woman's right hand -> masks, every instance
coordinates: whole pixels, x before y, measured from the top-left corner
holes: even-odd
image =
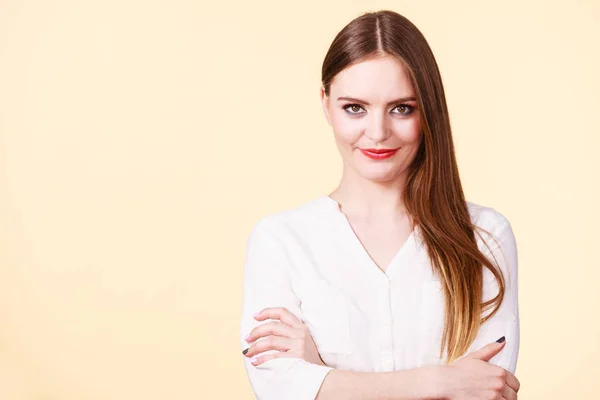
[[[273,307],[264,309],[255,315],[256,321],[263,321],[269,319],[274,320],[255,327],[246,338],[247,343],[252,345],[242,353],[247,357],[253,357],[252,364],[256,366],[272,359],[284,357],[291,357],[300,358],[310,363],[326,366],[320,356],[308,326],[285,307]],[[270,350],[276,350],[280,351],[271,354],[267,354],[257,357],[257,355]]]
[[[487,362],[505,346],[505,342],[500,343],[496,342],[489,344],[474,352],[468,354],[444,368],[443,378],[444,398],[450,400],[517,400],[517,393],[520,387],[520,381],[510,372],[500,367]]]

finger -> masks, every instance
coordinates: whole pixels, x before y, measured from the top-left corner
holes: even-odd
[[[503,399],[510,400],[516,400],[518,399],[517,394],[517,392],[511,387],[507,385],[505,385],[503,393],[502,392]]]
[[[250,362],[255,366],[262,364],[270,360],[281,358],[289,358],[296,357],[295,355],[289,352],[279,352],[277,353],[272,353],[264,355],[258,356],[256,356],[250,359]]]
[[[251,343],[262,337],[273,335],[286,337],[290,337],[290,338],[294,336],[294,329],[289,326],[278,321],[274,321],[265,323],[254,328],[250,333],[245,339],[246,343]]]
[[[506,383],[513,391],[518,392],[520,388],[520,382],[516,377],[516,376],[509,371],[506,371],[506,375],[505,379]]]
[[[288,310],[284,307],[272,307],[261,310],[259,313],[255,314],[254,318],[259,321],[262,321],[266,319],[277,319],[286,324],[292,327],[297,328],[301,327],[303,324],[301,320]]]
[[[265,338],[257,341],[249,347],[248,351],[245,354],[246,357],[253,357],[253,356],[270,350],[287,351],[293,347],[293,343],[292,339],[276,336],[268,336]]]
[[[488,361],[500,351],[504,347],[506,342],[505,341],[501,343],[494,342],[487,345],[478,350],[471,353],[466,356],[468,358],[473,358],[478,359],[484,361]]]

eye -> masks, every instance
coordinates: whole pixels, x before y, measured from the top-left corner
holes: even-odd
[[[344,110],[350,114],[360,114],[360,109],[363,109],[362,106],[361,106],[357,104],[348,104],[343,107]]]
[[[396,113],[405,116],[409,115],[413,112],[415,107],[412,106],[407,104],[401,104],[397,106],[393,109],[397,109],[401,112]]]
[[[394,110],[398,109],[400,112],[393,112],[402,116],[408,116],[414,112],[415,107],[408,104],[400,104],[395,107]],[[359,110],[364,110],[364,108],[358,104],[352,103],[354,104],[348,104],[342,107],[349,114],[354,115],[358,115],[364,113]]]

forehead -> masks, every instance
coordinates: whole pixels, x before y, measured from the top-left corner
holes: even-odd
[[[414,96],[414,92],[403,63],[394,56],[387,55],[382,57],[372,58],[353,64],[346,68],[336,75],[331,84],[330,90],[332,94],[358,97],[365,100],[370,99],[374,100],[379,99],[385,100],[402,97],[409,97]]]

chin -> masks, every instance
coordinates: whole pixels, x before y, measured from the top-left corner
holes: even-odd
[[[399,171],[391,166],[385,166],[380,166],[372,167],[361,166],[356,169],[359,174],[364,178],[372,181],[379,182],[387,182],[393,180],[399,176]]]

